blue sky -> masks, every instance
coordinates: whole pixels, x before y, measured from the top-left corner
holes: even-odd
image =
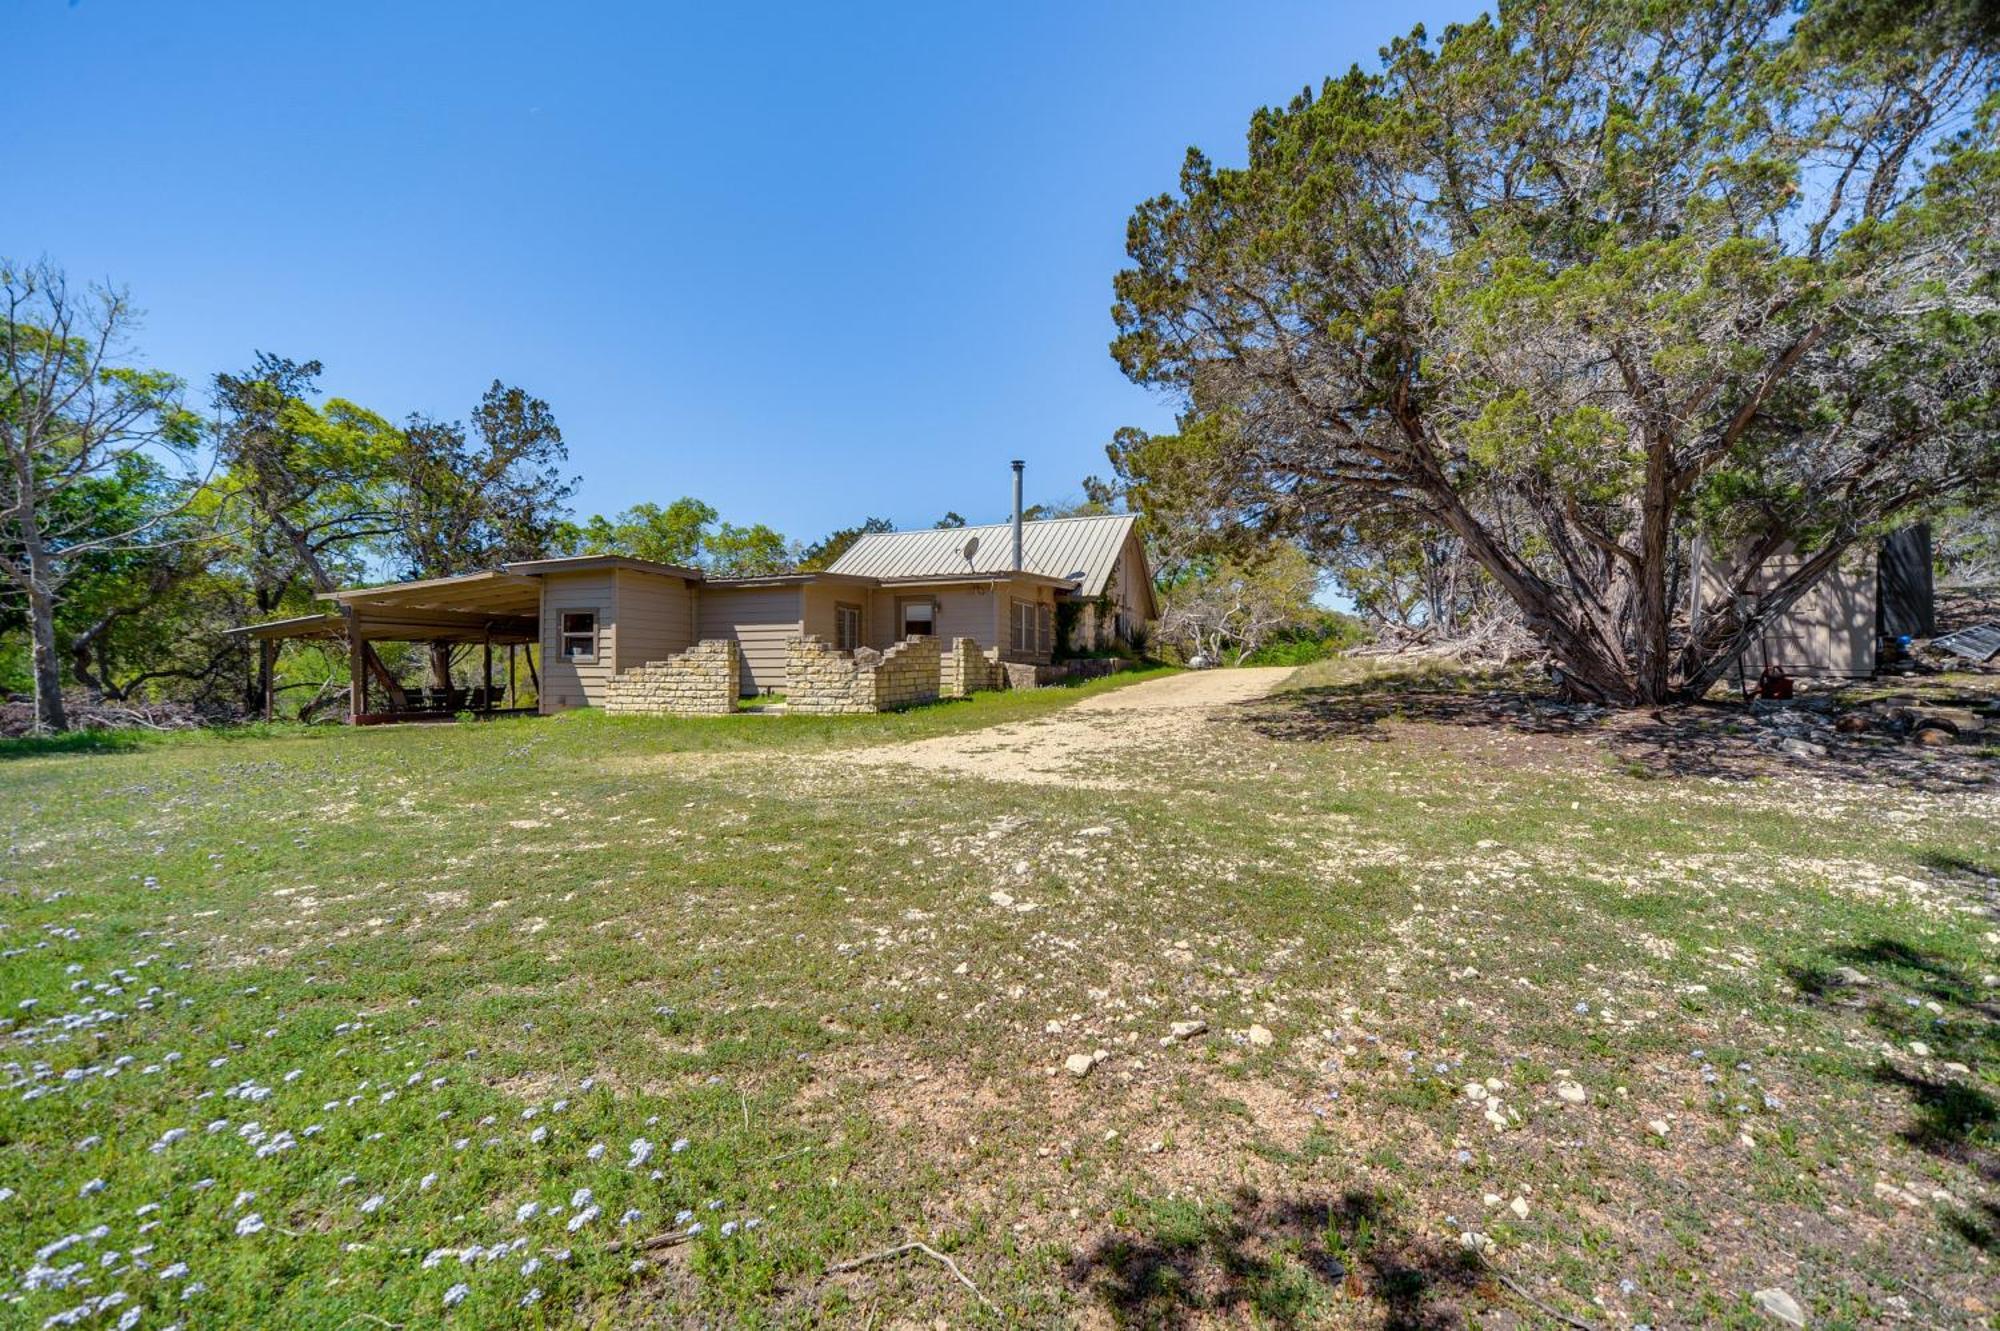
[[[1075,494],[1117,426],[1168,427],[1172,404],[1126,382],[1108,357],[1110,291],[1132,205],[1171,186],[1188,144],[1237,161],[1250,112],[1361,60],[1420,17],[1435,29],[1477,7],[1436,0],[1416,12],[1387,4],[1209,3],[668,6],[664,4],[338,4],[5,0],[0,26],[11,54],[0,106],[12,143],[0,252],[125,284],[146,313],[144,357],[196,384],[262,350],[326,363],[325,387],[399,419],[413,410],[461,418],[495,376],[549,399],[566,434],[583,514],[690,494],[803,539],[872,514],[924,526],[948,509],[995,521],[1007,506],[1009,457],[1028,459],[1031,501]]]

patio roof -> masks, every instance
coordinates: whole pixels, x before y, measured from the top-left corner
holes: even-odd
[[[385,613],[440,612],[471,616],[536,617],[540,610],[540,582],[534,577],[501,570],[487,570],[482,572],[322,593],[318,599],[333,601],[376,619]]]

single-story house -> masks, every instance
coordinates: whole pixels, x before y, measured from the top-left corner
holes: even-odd
[[[1105,515],[864,536],[827,571],[758,577],[713,577],[698,569],[609,554],[521,561],[473,574],[329,592],[330,611],[236,630],[272,652],[283,638],[320,637],[346,641],[352,665],[350,713],[359,722],[427,711],[501,710],[518,696],[517,658],[536,686],[537,709],[545,713],[603,702],[612,677],[676,655],[703,641],[731,640],[740,648],[739,691],[745,696],[784,690],[788,644],[809,635],[842,651],[887,648],[911,635],[971,639],[1006,662],[1047,663],[1055,652],[1059,604],[1077,602],[1073,646],[1106,647],[1156,615],[1151,576],[1133,515]],[[486,685],[442,700],[420,696],[390,676],[368,644],[382,639],[482,645]],[[505,647],[506,683],[495,682],[493,648]],[[370,706],[370,680],[384,705]]]

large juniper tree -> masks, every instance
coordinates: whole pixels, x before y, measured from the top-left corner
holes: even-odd
[[[2000,469],[1996,435],[1996,222],[2000,209],[1993,51],[1982,5],[1943,0],[1930,8],[1855,0],[1796,13],[1791,0],[1582,0],[1571,4],[1503,3],[1497,17],[1393,42],[1380,72],[1353,71],[1251,119],[1247,167],[1227,170],[1190,151],[1177,191],[1141,205],[1129,225],[1130,268],[1117,278],[1115,357],[1134,380],[1174,388],[1224,456],[1225,500],[1239,515],[1330,540],[1357,521],[1388,518],[1449,532],[1519,606],[1579,696],[1630,703],[1697,695],[1855,543],[1919,506],[1990,483]],[[1689,562],[1698,532],[1728,571],[1689,616]],[[1786,576],[1759,583],[1781,554]]]

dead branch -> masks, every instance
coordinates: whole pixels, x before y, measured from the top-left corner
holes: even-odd
[[[891,1259],[913,1251],[920,1251],[948,1268],[954,1277],[975,1295],[981,1304],[997,1315],[1000,1311],[965,1274],[952,1258],[921,1241],[912,1241],[846,1261],[829,1265],[827,1269],[829,1273],[839,1273],[851,1271],[872,1263]]]

